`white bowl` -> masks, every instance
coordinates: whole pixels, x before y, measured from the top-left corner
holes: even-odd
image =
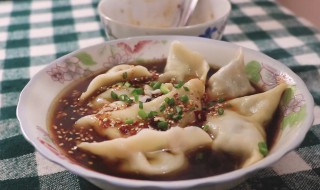
[[[230,43],[195,37],[177,36],[149,36],[147,37],[138,37],[106,42],[75,51],[54,61],[34,76],[26,86],[21,93],[17,109],[17,115],[25,138],[43,155],[48,159],[64,167],[70,171],[85,178],[89,181],[98,186],[105,189],[115,188],[146,189],[198,189],[202,188],[215,189],[228,189],[242,182],[254,172],[267,167],[278,160],[287,153],[297,147],[303,140],[313,121],[313,108],[314,104],[313,99],[303,81],[295,74],[283,64],[261,53],[249,49],[243,48],[246,63],[252,60],[256,60],[256,64],[261,65],[261,70],[257,71],[260,80],[258,84],[264,90],[274,87],[279,79],[286,81],[287,83],[296,87],[292,96],[286,97],[287,107],[283,121],[280,134],[276,143],[266,158],[248,167],[220,175],[190,180],[172,181],[153,181],[126,179],[99,173],[85,168],[73,162],[63,155],[49,137],[47,128],[48,118],[48,110],[50,105],[58,93],[75,80],[89,72],[93,72],[114,64],[163,58],[167,56],[170,43],[175,40],[179,40],[189,48],[201,53],[209,63],[222,66],[229,62],[239,47]],[[300,104],[295,104],[298,100]],[[295,105],[295,107],[290,107],[290,105]]]
[[[101,0],[98,6],[98,10],[101,22],[109,39],[117,39],[135,36],[154,35],[179,35],[198,36],[216,39],[221,39],[223,32],[231,11],[231,3],[227,0],[200,0],[190,21],[189,25],[181,27],[176,27],[175,23],[179,17],[180,11],[179,5],[183,1],[179,0],[151,0],[147,1],[143,0]]]

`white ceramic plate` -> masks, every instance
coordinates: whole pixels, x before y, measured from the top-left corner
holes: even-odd
[[[281,101],[283,108],[280,135],[275,145],[266,158],[248,167],[224,174],[216,176],[190,180],[162,182],[124,179],[103,174],[81,167],[64,156],[50,138],[47,129],[49,106],[58,93],[74,81],[91,73],[112,65],[134,61],[143,62],[147,60],[166,58],[171,41],[178,40],[185,44],[188,48],[200,52],[211,65],[220,67],[226,64],[232,59],[239,47],[230,43],[195,37],[173,36],[150,36],[148,37],[140,37],[111,41],[99,44],[73,52],[54,61],[34,76],[22,91],[18,105],[17,114],[25,138],[43,155],[50,160],[83,177],[102,188],[148,188],[152,189],[156,188],[181,189],[207,187],[211,189],[217,188],[222,189],[230,188],[243,181],[253,172],[266,167],[280,159],[285,154],[299,145],[312,124],[313,118],[313,99],[302,80],[283,64],[267,56],[255,51],[243,48],[247,72],[252,81],[262,89],[267,90],[277,85],[280,81],[284,81],[291,85],[291,90],[287,90]]]

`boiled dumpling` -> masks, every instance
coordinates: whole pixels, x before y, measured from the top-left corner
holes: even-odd
[[[232,107],[236,107],[238,113],[247,117],[251,120],[255,121],[259,123],[265,128],[272,118],[274,113],[276,110],[279,104],[281,97],[283,93],[286,89],[288,84],[282,83],[270,90],[265,92],[249,96],[238,98],[228,101],[228,102]]]
[[[170,82],[173,78],[177,81],[187,81],[193,78],[197,78],[203,80],[201,81],[206,81],[207,72],[209,71],[209,66],[207,62],[200,53],[187,49],[181,42],[173,41],[170,47],[166,65],[164,70],[164,74],[159,76],[159,81],[164,82]]]
[[[238,158],[242,161],[239,167],[246,167],[263,158],[263,155],[259,151],[258,143],[266,141],[266,136],[265,132],[259,124],[251,121],[247,118],[233,111],[225,110],[223,116],[216,117],[208,116],[206,123],[209,127],[209,132],[214,138],[212,145],[213,150],[218,151],[225,153],[230,154]]]
[[[121,82],[129,80],[134,78],[151,76],[151,74],[148,70],[148,69],[142,66],[126,65],[119,65],[114,67],[105,73],[99,75],[92,80],[89,85],[86,91],[80,96],[80,100],[82,100],[86,99],[102,86],[109,86],[118,82]]]
[[[183,127],[195,121],[194,110],[201,110],[201,99],[205,92],[205,88],[204,84],[201,80],[197,79],[192,79],[183,85],[185,88],[174,89],[170,92],[156,98],[149,102],[143,103],[143,109],[146,113],[150,113],[152,111],[157,111],[159,118],[167,119],[167,113],[162,113],[160,110],[162,106],[167,98],[180,99],[178,98],[184,96],[188,97],[188,106],[194,108],[183,112],[182,118],[178,121],[176,125]],[[113,111],[107,110],[104,110],[109,107],[102,108],[97,114],[89,115],[83,117],[78,120],[75,124],[76,127],[86,128],[89,127],[93,127],[100,135],[105,136],[111,139],[121,137],[121,133],[116,131],[118,129],[111,127],[101,127],[101,120],[97,116],[109,119],[115,121],[115,122],[119,121],[134,120],[132,121],[141,120],[138,114],[140,109],[138,103],[131,106],[123,109]],[[176,102],[180,102],[177,99]],[[174,106],[179,106],[178,104]]]
[[[208,125],[208,131],[213,138],[212,148],[217,151],[221,151],[225,153],[230,154],[239,158],[242,160],[241,167],[246,167],[258,161],[264,157],[260,152],[259,147],[259,143],[266,143],[266,135],[265,128],[273,116],[279,104],[281,96],[287,86],[286,84],[281,84],[271,90],[263,93],[239,98],[225,102],[227,106],[225,109],[223,115],[208,114],[205,125]]]
[[[229,63],[221,68],[214,74],[209,78],[208,83],[208,88],[207,92],[211,99],[225,98],[229,99],[239,97],[250,94],[254,93],[255,89],[253,87],[250,83],[249,79],[246,74],[245,71],[244,59],[242,49],[240,49],[236,57]]]
[[[204,83],[198,79],[192,79],[183,85],[189,89],[187,92],[184,88],[182,88],[173,90],[167,94],[166,94],[152,100],[152,101],[144,103],[143,109],[147,112],[155,111],[159,112],[161,106],[165,101],[166,98],[172,98],[176,97],[178,98],[187,95],[189,100],[189,104],[191,104],[194,106],[194,110],[200,110],[201,108],[201,97],[204,95],[205,89]],[[139,110],[139,106],[136,104],[126,109],[110,112],[109,117],[112,118],[121,120],[134,119],[134,120],[138,119],[138,115],[137,114]],[[180,124],[183,126],[189,123],[193,120],[194,120],[194,116],[193,112],[186,112],[188,113],[184,113],[184,117],[180,120]],[[184,119],[186,120],[188,121],[184,121]]]
[[[105,91],[94,98],[90,101],[89,106],[93,108],[98,108],[104,106],[109,105],[113,102],[116,101],[112,98],[111,93],[112,91],[117,94],[121,94],[129,96],[132,96],[131,93],[132,92],[134,88],[132,88],[126,87],[122,85],[123,86],[117,86],[117,88],[110,88]]]
[[[122,138],[96,143],[88,143],[84,142],[77,145],[80,149],[84,150],[110,161],[120,162],[120,167],[122,171],[155,175],[162,175],[181,170],[188,164],[185,152],[201,146],[208,146],[212,141],[208,134],[198,127],[188,127],[184,128],[174,127],[164,132],[149,129],[145,129],[141,131],[136,135],[126,138]]]
[[[102,122],[97,116],[93,114],[91,115],[87,115],[82,117],[76,121],[74,126],[78,128],[90,128],[92,127],[99,135],[107,137],[109,139],[113,139],[117,138],[124,137],[122,133],[120,132],[118,128],[110,127],[106,128],[101,126],[101,122]]]

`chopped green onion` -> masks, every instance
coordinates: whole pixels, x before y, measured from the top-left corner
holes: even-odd
[[[175,101],[174,98],[171,98],[167,97],[163,100],[170,106],[174,106],[175,105]]]
[[[177,121],[178,120],[182,119],[182,114],[176,114],[178,115],[173,115],[172,119]]]
[[[139,95],[135,94],[133,95],[134,97],[135,102],[139,101]]]
[[[224,113],[224,109],[222,108],[218,108],[218,113],[219,115],[223,115]]]
[[[183,87],[185,91],[189,91],[189,88],[185,86]]]
[[[152,118],[158,114],[159,113],[155,111],[151,111],[150,113],[149,111],[148,117],[151,118]]]
[[[123,79],[127,79],[128,77],[128,73],[126,72],[125,71],[122,75]]]
[[[119,100],[121,101],[125,101],[126,99],[127,94],[126,96],[126,94],[122,94],[118,96]]]
[[[125,94],[121,94],[120,96],[119,94],[119,100],[120,100],[127,103],[132,103],[132,101],[129,97],[129,96]]]
[[[124,122],[127,124],[133,124],[134,122],[134,120],[132,119],[128,119]]]
[[[187,103],[189,101],[189,97],[186,95],[184,95],[180,97],[180,99],[183,103]]]
[[[131,94],[136,95],[142,95],[143,93],[144,92],[142,88],[136,88],[132,90]]]
[[[155,90],[155,89],[159,89],[160,88],[162,83],[158,81],[154,83],[151,87]]]
[[[162,104],[159,109],[161,113],[162,112],[166,109],[166,106],[163,104]]]
[[[226,100],[222,97],[221,97],[216,101],[219,103],[221,103],[225,101]]]
[[[259,151],[264,157],[268,154],[268,148],[266,143],[264,142],[260,142],[258,143]]]
[[[138,112],[138,114],[142,119],[146,119],[148,116],[148,115],[144,110],[140,109]]]
[[[159,121],[157,124],[158,128],[162,129],[163,130],[167,130],[168,128],[168,122],[164,121]]]
[[[132,85],[128,82],[125,82],[124,85],[126,87],[130,87]]]
[[[160,91],[164,94],[166,94],[170,92],[168,88],[163,84],[162,84],[160,88]]]
[[[130,104],[134,101],[133,100],[129,98],[128,100],[127,98],[125,102],[129,104]]]
[[[203,125],[202,128],[204,131],[208,131],[209,130],[209,126],[207,125]]]
[[[143,109],[143,104],[140,100],[139,102],[139,108],[142,109]]]
[[[174,85],[174,87],[178,89],[181,88],[184,84],[184,82],[183,81],[179,81],[179,83]]]
[[[118,95],[113,91],[111,91],[111,98],[115,100],[118,100]]]
[[[152,81],[152,83],[151,81],[149,85],[152,87],[155,85],[156,81]]]
[[[175,109],[178,114],[182,114],[182,108],[180,106],[176,106]]]
[[[167,117],[171,119],[173,118],[174,114],[175,113],[168,113]]]

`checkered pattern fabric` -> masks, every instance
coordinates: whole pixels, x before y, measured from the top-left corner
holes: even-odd
[[[87,181],[50,162],[41,156],[22,136],[15,112],[20,92],[34,74],[53,60],[79,48],[102,42],[107,39],[100,24],[96,9],[99,0],[62,0],[58,1],[38,0],[26,1],[0,1],[0,186],[0,190],[31,189],[68,189],[72,190],[99,189]],[[288,66],[304,80],[317,103],[314,110],[315,118],[314,124],[300,147],[288,154],[272,166],[260,171],[234,189],[239,190],[264,189],[306,189],[311,190],[320,188],[320,81],[320,33],[310,24],[272,1],[262,0],[233,0],[231,17],[224,34],[223,40],[228,41],[253,49],[258,50],[280,61]]]

